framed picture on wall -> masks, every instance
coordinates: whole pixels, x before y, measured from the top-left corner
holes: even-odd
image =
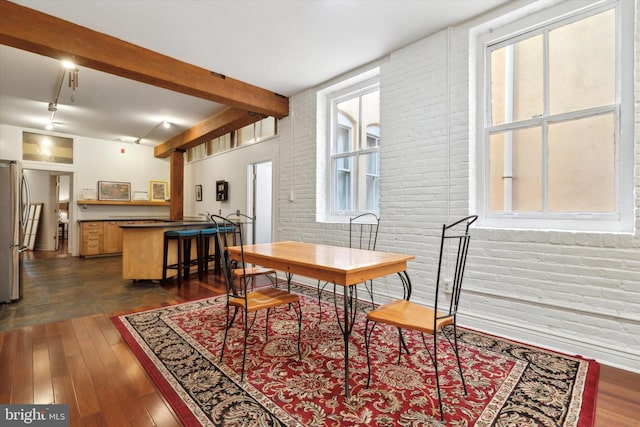
[[[145,201],[149,200],[148,192],[146,191],[134,191],[133,194],[133,199],[139,201]]]
[[[168,183],[165,181],[160,181],[150,180],[150,201],[166,201],[168,198]]]
[[[131,201],[130,183],[126,182],[98,181],[98,200],[125,201]]]
[[[202,201],[202,185],[196,185],[195,187],[195,191],[196,201]]]

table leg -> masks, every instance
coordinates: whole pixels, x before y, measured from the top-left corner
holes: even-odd
[[[349,320],[350,315],[349,306],[349,300],[348,295],[349,291],[348,287],[343,287],[343,304],[344,326],[343,330],[344,346],[345,378],[344,376],[345,397],[350,397],[349,384],[349,337],[350,333]]]
[[[288,272],[286,273],[287,283],[287,291],[290,292],[291,292],[291,283],[293,275],[292,273]]]
[[[336,296],[336,285],[334,282],[334,306],[336,314],[336,319],[343,335],[344,346],[345,374],[345,396],[350,397],[349,384],[349,338],[351,334],[353,326],[355,323],[355,317],[357,309],[357,286],[343,286],[343,319],[340,318]]]

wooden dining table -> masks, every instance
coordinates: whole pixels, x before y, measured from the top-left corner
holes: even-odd
[[[344,358],[345,362],[344,377],[345,396],[349,397],[349,339],[353,323],[355,305],[351,299],[353,295],[349,288],[369,280],[397,273],[401,280],[411,288],[406,264],[416,256],[402,254],[292,241],[247,245],[243,246],[245,262],[271,268],[285,272],[289,285],[294,274],[329,282],[343,287],[343,318],[338,318],[344,341]],[[241,261],[240,246],[228,248],[231,259]]]

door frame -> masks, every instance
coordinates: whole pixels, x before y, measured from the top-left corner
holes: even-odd
[[[20,162],[20,171],[34,171],[45,172],[52,176],[56,176],[65,175],[69,176],[69,202],[68,217],[67,252],[73,256],[78,256],[79,252],[76,229],[77,208],[75,194],[78,187],[78,175],[77,170],[73,167],[68,167],[58,164],[50,164],[38,163],[30,161],[24,161]],[[56,188],[51,188],[50,194],[50,198],[53,199]],[[57,216],[55,220],[55,229],[56,237],[58,231]],[[57,215],[58,205],[56,205],[56,215]],[[50,185],[48,181],[46,185]],[[46,231],[51,233],[51,230]],[[55,195],[57,204],[57,197]]]
[[[251,234],[251,240],[247,243],[265,243],[273,241],[274,232],[274,169],[272,160],[267,160],[247,164],[247,214],[255,219]]]

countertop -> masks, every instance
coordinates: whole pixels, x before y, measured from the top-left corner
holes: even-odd
[[[186,223],[207,223],[206,219],[202,217],[188,217],[182,220],[171,220],[166,217],[136,217],[121,216],[117,217],[100,218],[86,219],[78,219],[77,222],[98,222],[121,221],[160,221],[163,223],[173,223],[177,222]]]
[[[156,228],[201,228],[214,227],[213,223],[205,221],[165,221],[163,222],[150,223],[138,224],[124,224],[120,225],[120,228],[127,229],[138,229],[145,228],[143,229]]]

